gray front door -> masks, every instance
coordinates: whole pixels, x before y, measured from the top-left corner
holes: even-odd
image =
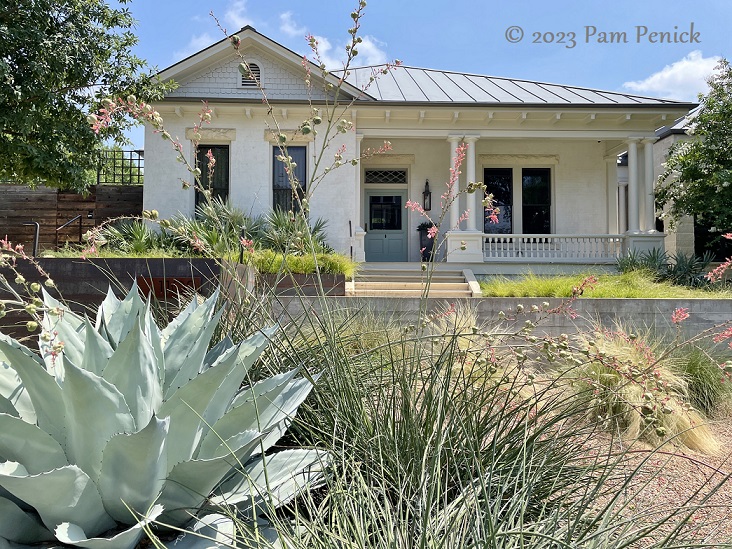
[[[405,209],[406,191],[366,191],[366,213],[365,217],[367,221],[365,243],[365,251],[366,261],[373,262],[400,262],[407,261],[407,238]]]

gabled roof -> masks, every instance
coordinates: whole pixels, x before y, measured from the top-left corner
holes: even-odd
[[[230,58],[234,52],[229,38],[227,37],[160,71],[157,75],[163,80],[182,80],[199,72],[214,63]],[[243,51],[252,45],[260,47],[300,68],[304,57],[264,35],[258,32],[252,26],[246,26],[234,33],[239,36],[241,41],[239,49]],[[344,81],[342,90],[346,93],[364,100],[374,100],[369,94],[364,94],[361,90]],[[312,62],[308,61],[312,75],[317,79],[321,73],[319,67]],[[336,85],[339,78],[330,73],[327,80]]]
[[[405,66],[401,66],[378,76],[368,89],[368,93],[379,101],[401,103],[449,103],[496,105],[607,106],[655,106],[692,107],[694,104],[609,91],[517,79],[486,76]],[[359,88],[368,83],[374,71],[378,72],[384,66],[353,68],[347,81]]]

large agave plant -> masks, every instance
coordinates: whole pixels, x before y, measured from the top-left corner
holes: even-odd
[[[151,520],[172,528],[187,528],[211,538],[207,541],[187,534],[175,547],[216,546],[212,538],[232,543],[225,533],[232,530],[231,522],[212,511],[225,507],[258,522],[262,509],[281,504],[318,477],[323,456],[313,450],[287,450],[265,456],[266,451],[284,433],[292,416],[311,389],[311,383],[291,371],[240,389],[249,368],[267,345],[270,333],[259,333],[236,345],[226,338],[209,349],[210,339],[222,312],[215,313],[216,295],[199,305],[195,300],[162,331],[155,322],[135,287],[121,302],[109,291],[94,322],[70,312],[48,295],[44,295],[46,310],[39,346],[40,356],[13,339],[0,334],[0,547],[22,547],[47,542],[83,547],[114,549],[135,547]],[[276,539],[272,529],[258,528],[267,538]]]

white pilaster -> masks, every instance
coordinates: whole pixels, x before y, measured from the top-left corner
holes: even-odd
[[[451,193],[447,200],[449,203],[449,231],[455,231],[460,230],[458,221],[460,217],[459,204],[459,175],[452,188]],[[449,136],[448,140],[450,147],[450,168],[454,167],[455,162],[457,155],[456,150],[461,139],[461,136]]]
[[[628,142],[628,232],[633,233],[640,233],[639,197],[638,172],[638,156],[637,139],[630,139]]]
[[[617,155],[611,155],[605,158],[606,164],[606,182],[607,204],[607,225],[606,229],[608,234],[617,234],[619,230],[618,222],[619,218],[619,202],[617,164]]]
[[[477,191],[472,194],[467,194],[467,207],[470,211],[467,221],[466,228],[469,231],[479,230],[481,233],[483,230],[483,226],[479,220],[483,217],[480,213],[484,211],[482,205],[483,196],[481,192]],[[479,136],[465,136],[463,141],[467,144],[466,159],[466,164],[467,184],[475,183],[476,177],[476,146]]]
[[[355,224],[352,243],[353,255],[352,260],[359,262],[365,262],[365,238],[366,234],[363,228],[362,217],[363,216],[362,205],[361,165],[360,160],[355,168],[355,172],[354,207],[353,219]],[[363,139],[363,134],[357,132],[354,154],[354,159],[360,159],[361,153],[361,143]]]
[[[624,233],[628,230],[627,223],[628,216],[627,205],[627,183],[624,182],[619,184],[617,188],[618,210],[618,231],[620,234]]]
[[[651,232],[655,231],[655,206],[654,175],[653,144],[656,140],[655,138],[643,139],[644,149],[644,186],[645,210],[645,231]]]
[[[362,229],[363,225],[362,220],[362,214],[363,216],[361,201],[362,194],[361,177],[361,165],[360,160],[356,167],[355,185],[356,183],[354,206],[355,208],[354,217],[353,217],[356,230]],[[362,133],[357,133],[354,154],[354,159],[360,159],[361,153],[361,143],[364,137]]]

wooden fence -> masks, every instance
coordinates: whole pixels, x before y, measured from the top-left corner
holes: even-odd
[[[121,185],[99,185],[91,187],[88,196],[41,186],[32,189],[26,186],[14,185],[0,185],[0,238],[7,237],[14,244],[23,244],[27,252],[32,252],[35,227],[31,222],[38,222],[40,226],[39,241],[39,251],[55,248],[56,244],[63,246],[65,242],[77,243],[79,239],[80,225],[82,233],[110,218],[126,215],[141,216],[143,190],[142,186]],[[63,230],[56,230],[77,216],[82,216]]]

